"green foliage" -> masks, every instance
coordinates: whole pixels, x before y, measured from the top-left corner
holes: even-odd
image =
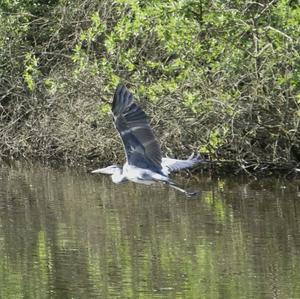
[[[228,132],[228,129],[226,128],[216,128],[212,130],[211,129],[209,136],[208,143],[200,148],[200,152],[207,153],[208,153],[211,155],[215,153],[218,149],[219,148],[224,144],[227,132]]]
[[[106,103],[102,103],[104,104],[101,104],[100,108],[100,112],[103,113],[109,113],[111,108],[110,109],[110,105]]]
[[[99,136],[105,138],[112,133],[97,123],[106,123],[107,101],[119,81],[125,82],[139,99],[147,99],[147,109],[150,113],[157,133],[162,141],[163,150],[170,155],[178,154],[184,148],[189,152],[200,148],[214,158],[278,162],[299,161],[299,102],[297,97],[300,93],[300,45],[299,41],[300,7],[287,0],[263,3],[250,1],[180,1],[167,1],[149,0],[142,3],[138,1],[109,0],[85,2],[79,1],[5,1],[1,4],[0,45],[1,76],[6,79],[1,84],[1,90],[5,90],[4,97],[6,110],[2,117],[6,126],[5,120],[19,119],[27,108],[26,122],[41,107],[52,108],[46,111],[47,119],[61,115],[72,123],[80,123],[91,145],[89,150],[81,148],[81,133],[77,132],[78,126],[63,125],[55,140],[63,140],[66,136],[74,136],[80,155],[88,155],[85,150],[94,152],[93,136],[86,133],[91,125],[97,127]],[[63,155],[69,156],[74,148],[73,143],[60,149]],[[48,136],[58,129],[54,122],[62,123],[61,119],[53,119],[53,130],[41,135]],[[97,154],[102,157],[104,151],[103,147]],[[82,113],[87,121],[82,125]],[[57,148],[57,141],[53,141],[53,149]],[[28,101],[28,89],[32,93]],[[90,110],[81,111],[83,106]],[[21,105],[9,105],[17,102]],[[74,131],[61,133],[69,129]],[[45,121],[42,115],[40,122]]]
[[[26,84],[30,91],[34,91],[33,90],[35,87],[35,83],[34,81],[35,79],[38,75],[38,60],[33,53],[26,53],[24,63],[25,69],[23,73],[23,77]]]

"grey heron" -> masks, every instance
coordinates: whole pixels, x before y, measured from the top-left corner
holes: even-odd
[[[160,145],[155,137],[147,119],[145,112],[134,102],[132,93],[122,84],[119,84],[114,94],[112,105],[112,111],[114,123],[122,141],[126,157],[126,161],[123,167],[117,165],[113,165],[92,171],[92,173],[110,174],[114,183],[120,183],[130,181],[149,185],[158,182],[163,183],[183,193],[188,196],[196,195],[196,192],[189,192],[177,186],[168,176],[171,172],[190,167],[200,162],[199,156],[192,155],[188,159],[184,160],[175,159],[167,157],[162,157]]]

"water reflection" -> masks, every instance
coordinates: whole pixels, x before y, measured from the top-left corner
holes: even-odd
[[[67,170],[61,171],[39,166],[1,166],[0,175],[0,298],[293,298],[300,298],[300,212],[299,181],[285,181],[274,179],[252,181],[244,179],[212,180],[208,178],[196,178],[188,184],[191,189],[202,189],[202,198],[188,199],[172,190],[162,187],[150,187],[132,184],[112,185],[109,178],[102,176],[92,176],[86,173]]]

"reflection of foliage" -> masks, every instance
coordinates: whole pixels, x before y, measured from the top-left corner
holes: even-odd
[[[1,124],[1,154],[38,156],[75,161],[80,157],[88,159],[99,157],[103,160],[112,159],[111,148],[118,155],[122,150],[117,143],[107,116],[107,101],[119,80],[128,82],[137,96],[148,98],[147,109],[153,118],[153,123],[161,138],[164,151],[170,154],[199,149],[213,158],[236,159],[241,165],[246,161],[252,161],[254,166],[264,161],[278,163],[299,160],[299,73],[299,7],[286,0],[264,2],[242,1],[157,1],[110,1],[44,1],[33,0],[29,1],[6,1],[2,4],[0,34],[1,91]]]
[[[147,187],[128,184],[114,188],[106,178],[90,178],[82,173],[54,172],[31,166],[31,169],[6,169],[1,181],[0,214],[0,298],[8,298],[82,298],[223,298],[243,298],[246,293],[249,298],[259,298],[261,293],[268,294],[279,293],[283,299],[299,297],[300,261],[297,252],[297,235],[299,228],[290,200],[280,188],[283,182],[265,181],[249,183],[235,180],[201,181],[199,187],[204,190],[202,200],[187,200],[174,197],[174,190]],[[294,194],[293,189],[288,186],[287,194]]]

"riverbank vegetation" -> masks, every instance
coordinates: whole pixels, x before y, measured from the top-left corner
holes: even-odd
[[[300,161],[300,39],[300,10],[298,1],[293,0],[261,1],[226,1],[190,0],[186,1],[90,0],[47,0],[3,0],[0,5],[0,139],[0,157],[5,158],[36,158],[82,164],[96,163],[100,164],[123,159],[123,150],[108,113],[113,92],[119,80],[124,82],[150,117],[156,136],[160,139],[164,153],[171,156],[187,156],[193,151],[197,151],[207,158],[222,164],[234,162],[235,168],[243,171],[297,168]]]

